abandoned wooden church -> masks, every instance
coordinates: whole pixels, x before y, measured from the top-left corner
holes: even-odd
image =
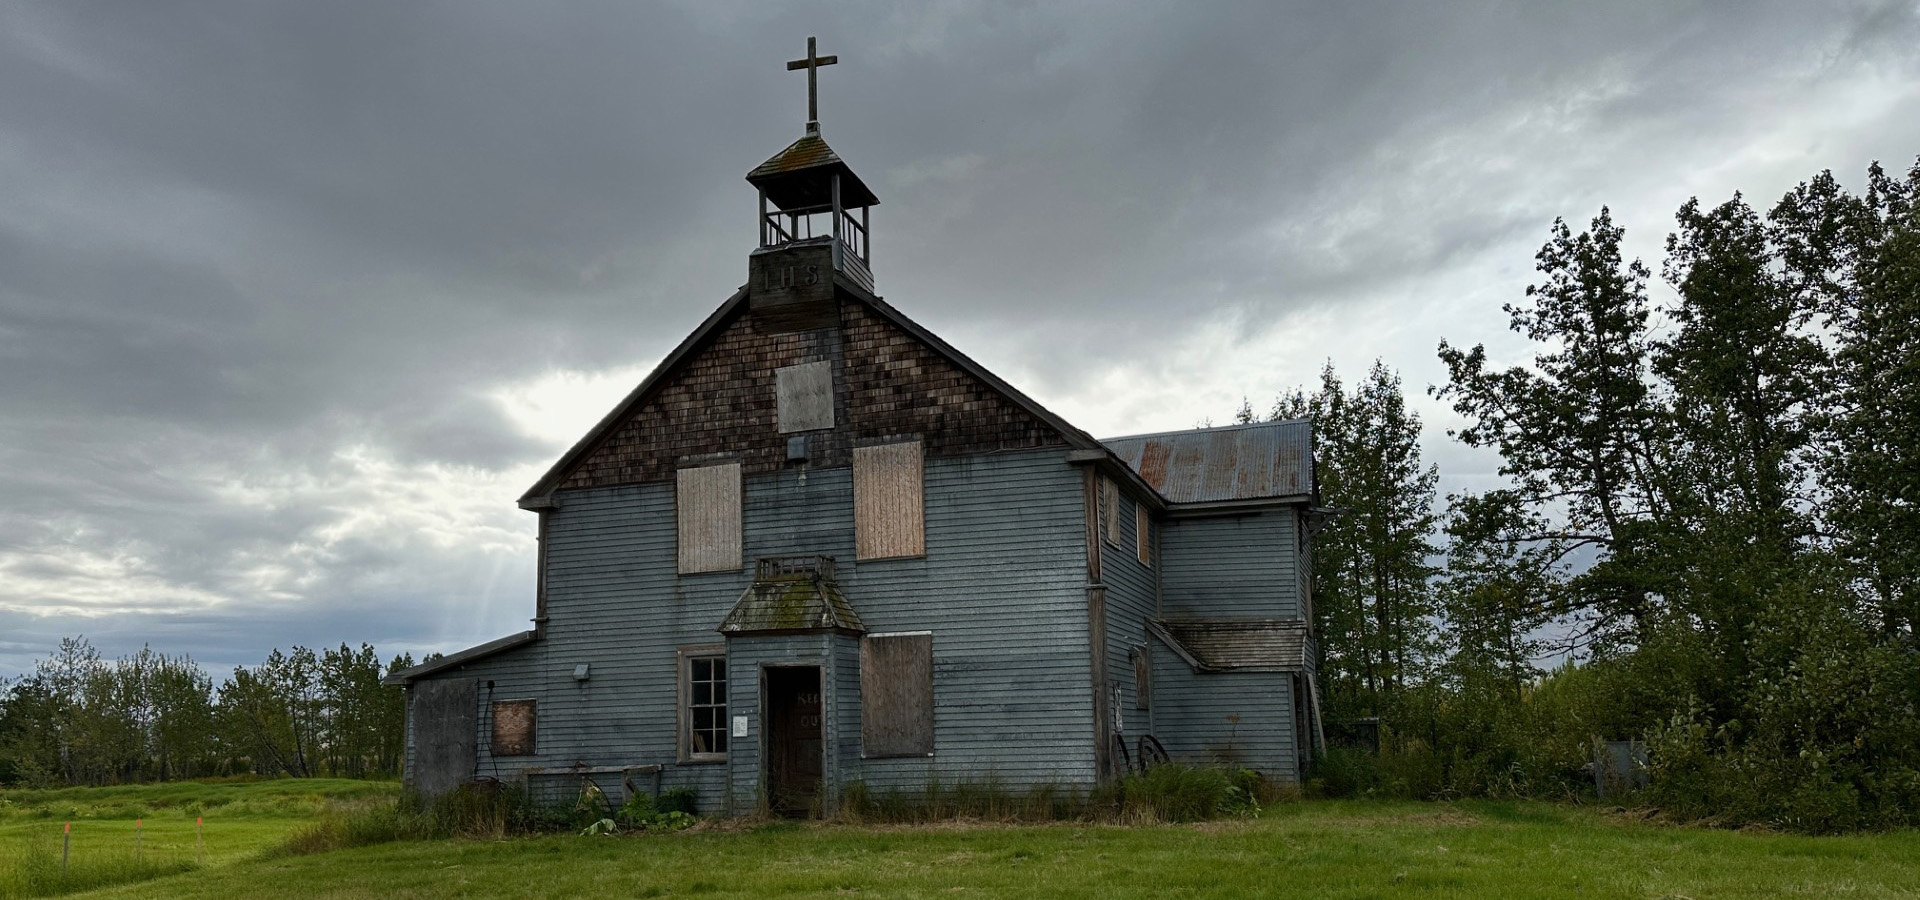
[[[390,676],[408,692],[406,775],[413,789],[432,795],[477,778],[524,782],[538,796],[571,797],[587,776],[607,792],[693,788],[703,813],[830,812],[851,783],[912,793],[931,780],[1083,789],[1165,754],[1178,761],[1223,762],[1293,781],[1320,742],[1308,558],[1316,521],[1312,429],[1300,420],[1095,440],[964,356],[876,295],[868,250],[873,192],[822,138],[815,113],[801,138],[747,174],[760,200],[760,247],[749,255],[749,279],[519,500],[540,519],[534,628]],[[809,47],[809,82],[824,63]]]

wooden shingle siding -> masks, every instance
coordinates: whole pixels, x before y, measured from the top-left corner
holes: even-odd
[[[861,560],[922,556],[925,552],[922,443],[914,441],[857,448],[853,454],[853,498],[855,507],[856,555]]]
[[[742,482],[742,558],[811,553],[836,557],[841,588],[873,632],[932,630],[938,635],[934,660],[935,758],[859,759],[858,641],[827,635],[833,667],[826,681],[831,753],[845,782],[860,778],[877,789],[916,790],[932,771],[945,783],[991,776],[1012,789],[1046,783],[1086,785],[1093,780],[1093,739],[1086,615],[1086,566],[1081,473],[1053,449],[969,457],[927,458],[924,471],[926,556],[917,558],[856,561],[851,467],[749,473]],[[737,783],[729,797],[728,778],[757,778],[757,763],[737,741],[726,764],[677,764],[675,716],[678,692],[676,647],[719,641],[715,627],[751,582],[751,570],[677,578],[673,482],[565,491],[549,519],[546,569],[550,621],[542,639],[448,673],[497,682],[495,699],[537,698],[541,722],[535,756],[479,758],[479,774],[510,779],[526,768],[663,764],[662,786],[695,788],[705,811],[753,801],[757,786]],[[758,716],[757,683],[730,658],[729,713]],[[575,683],[572,669],[590,663],[592,679]],[[615,778],[597,780],[610,794],[619,788]]]
[[[902,634],[868,635],[861,642],[859,661],[861,675],[862,718],[861,741],[865,757],[930,756],[934,750],[933,637],[930,633]]]
[[[741,466],[737,463],[681,469],[678,473],[676,488],[677,540],[677,570],[683,574],[741,569],[742,526],[741,521]]]
[[[1163,523],[1161,542],[1162,615],[1171,619],[1185,616],[1288,619],[1301,617],[1294,511],[1285,509],[1257,514],[1169,520]]]
[[[1277,780],[1298,781],[1293,719],[1292,676],[1284,673],[1196,673],[1156,638],[1149,646],[1152,666],[1155,735],[1175,760],[1195,764],[1222,764],[1251,768]]]
[[[819,468],[849,466],[854,439],[913,434],[925,435],[925,454],[934,458],[1013,449],[1066,446],[1059,432],[859,302],[840,302],[840,327],[774,334],[755,330],[750,312],[743,311],[717,330],[706,347],[689,358],[626,420],[601,439],[560,481],[560,490],[670,481],[678,459],[716,452],[738,453],[746,474],[778,471],[786,466],[786,437],[778,426],[776,371],[803,363],[824,362],[833,367],[832,392],[839,418],[831,430],[810,434],[809,462]]]

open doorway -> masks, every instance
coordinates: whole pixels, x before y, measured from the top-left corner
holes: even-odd
[[[805,816],[820,811],[824,763],[824,737],[821,669],[817,666],[770,666],[763,669],[765,708],[764,781],[771,812],[788,816]]]

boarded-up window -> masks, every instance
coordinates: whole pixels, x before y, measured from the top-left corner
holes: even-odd
[[[776,369],[776,413],[779,433],[783,433],[834,428],[834,419],[831,362],[820,361]]]
[[[857,558],[861,560],[925,556],[922,443],[916,441],[858,448],[853,452],[855,521]]]
[[[1134,671],[1135,681],[1135,708],[1142,710],[1151,709],[1151,668],[1147,645],[1135,645],[1129,649],[1129,654]]]
[[[1152,562],[1150,536],[1150,518],[1146,505],[1136,502],[1134,506],[1135,512],[1136,540],[1136,550],[1138,562],[1150,566]]]
[[[536,701],[531,699],[495,701],[491,705],[492,728],[490,749],[493,756],[514,756],[531,755],[535,753],[535,741]]]
[[[1104,520],[1103,529],[1106,541],[1116,547],[1120,546],[1119,520],[1120,492],[1117,484],[1108,478],[1101,481],[1101,501]]]
[[[741,466],[737,463],[679,469],[676,492],[678,555],[678,571],[682,574],[740,569],[742,562],[741,495]]]
[[[860,659],[862,702],[862,753],[866,758],[933,755],[933,688],[932,637],[931,633],[871,634],[862,639]]]

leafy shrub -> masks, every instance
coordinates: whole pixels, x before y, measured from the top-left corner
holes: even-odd
[[[1227,772],[1216,768],[1169,764],[1154,767],[1141,774],[1127,776],[1120,782],[1123,818],[1136,821],[1190,822],[1209,819],[1229,811],[1230,805],[1240,811],[1258,808],[1251,791],[1237,786]]]

